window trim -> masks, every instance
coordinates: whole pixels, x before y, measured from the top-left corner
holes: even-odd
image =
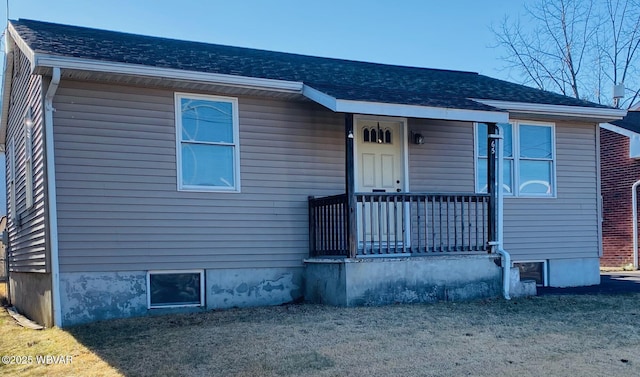
[[[554,122],[546,122],[522,120],[510,120],[509,122],[512,126],[512,152],[513,158],[510,158],[513,165],[512,178],[512,193],[503,193],[504,197],[539,198],[553,199],[557,198],[557,173],[556,132],[556,126]],[[550,176],[552,193],[550,195],[542,194],[520,193],[520,163],[521,159],[520,154],[520,125],[542,126],[551,128],[551,172]],[[483,122],[474,122],[474,192],[481,193],[478,189],[478,162],[480,158],[478,148],[478,124]],[[522,160],[530,161],[535,159],[523,158]],[[548,161],[542,159],[539,161]]]
[[[9,216],[14,222],[17,218],[16,209],[16,183],[15,185],[16,177],[16,159],[15,142],[12,137],[9,141],[7,151],[8,149],[8,159],[9,169],[8,180],[9,178],[8,186],[9,196],[10,194],[9,203]]]
[[[175,92],[174,94],[175,116],[176,146],[177,190],[188,192],[216,192],[241,193],[240,167],[240,152],[239,129],[238,98],[232,97]],[[233,143],[206,143],[212,145],[220,145],[231,146],[235,149],[233,157],[234,161],[234,187],[214,186],[184,185],[182,181],[182,117],[181,100],[185,98],[231,103],[232,107],[232,111]]]
[[[161,309],[170,308],[193,307],[205,307],[205,278],[204,269],[191,269],[189,270],[148,270],[146,276],[147,290],[146,294],[147,298],[147,309]],[[188,274],[190,273],[198,273],[200,276],[200,303],[196,304],[179,304],[173,305],[151,304],[151,275],[181,274]]]
[[[33,193],[34,189],[33,184],[33,126],[25,125],[25,142],[24,140],[25,147],[25,160],[24,164],[25,170],[25,209],[28,210],[33,207]]]

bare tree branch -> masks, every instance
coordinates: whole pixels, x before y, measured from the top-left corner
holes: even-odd
[[[611,90],[615,84],[624,83],[631,93],[630,106],[640,97],[640,35],[640,0],[536,0],[525,8],[525,22],[513,22],[505,17],[499,29],[492,29],[498,43],[505,53],[503,59],[511,68],[520,72],[524,83],[543,89],[549,89],[578,98],[585,97],[600,103],[611,104],[613,99]]]

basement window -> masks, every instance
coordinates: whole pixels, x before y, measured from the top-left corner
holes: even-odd
[[[179,271],[149,271],[147,274],[147,290],[148,308],[188,307],[191,306],[204,306],[204,270],[181,270]]]
[[[537,261],[533,262],[515,262],[513,267],[518,267],[520,274],[520,281],[529,280],[533,280],[537,283],[535,284],[541,286],[546,286],[546,263],[543,261]]]

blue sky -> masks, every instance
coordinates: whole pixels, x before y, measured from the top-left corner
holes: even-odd
[[[321,1],[287,0],[179,0],[8,0],[8,18],[4,2],[0,9],[1,20],[24,18],[164,37],[304,54],[412,66],[471,71],[502,79],[515,81],[500,59],[502,52],[492,46],[495,42],[489,26],[499,24],[505,16],[516,19],[524,10],[525,0],[453,0],[442,2],[427,0],[383,1],[377,0],[325,0]],[[0,199],[0,213],[6,213],[6,202]],[[4,184],[0,184],[0,198],[4,197]]]
[[[302,0],[239,0],[235,1],[209,0],[108,0],[9,0],[9,19],[27,18],[158,36],[306,54],[405,65],[473,71],[500,78],[507,78],[507,73],[499,71],[504,65],[499,58],[501,51],[490,47],[495,42],[489,26],[500,22],[505,15],[515,17],[524,10],[524,0],[456,0],[441,2],[426,0],[386,1],[341,0],[306,1]]]

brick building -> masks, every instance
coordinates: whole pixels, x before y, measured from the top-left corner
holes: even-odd
[[[638,269],[637,250],[634,257],[634,245],[633,241],[634,229],[634,213],[632,209],[633,189],[639,194],[640,178],[640,109],[636,108],[622,120],[602,125],[600,132],[601,170],[601,188],[603,204],[603,255],[601,259],[601,267],[626,267],[631,266]]]

